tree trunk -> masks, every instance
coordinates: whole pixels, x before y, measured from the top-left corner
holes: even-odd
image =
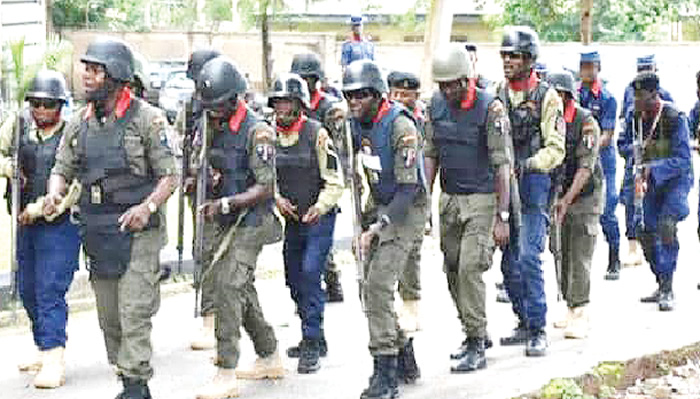
[[[45,2],[46,24],[46,35],[47,39],[51,34],[55,33],[54,32],[52,14],[52,0],[46,0]]]
[[[581,0],[581,41],[583,45],[589,45],[592,40],[592,12],[593,0]]]
[[[272,79],[272,73],[271,46],[269,36],[268,6],[269,2],[268,0],[263,0],[261,3],[261,20],[262,42],[262,76],[263,90],[265,93],[268,89]]]
[[[453,18],[452,10],[449,6],[451,0],[431,0],[428,25],[424,39],[424,52],[421,79],[424,83],[422,89],[424,93],[432,93],[433,84],[432,79],[432,62],[434,49],[443,44],[450,42]]]

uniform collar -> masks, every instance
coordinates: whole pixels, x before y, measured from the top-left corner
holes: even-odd
[[[300,132],[308,118],[302,113],[294,123],[289,126],[285,126],[277,125],[276,127],[278,132],[284,135],[296,134]]]
[[[237,105],[236,112],[230,117],[229,122],[229,129],[233,134],[237,134],[239,130],[241,125],[245,119],[247,115],[247,108],[245,102],[239,99]]]
[[[571,123],[573,122],[575,118],[577,113],[575,101],[572,98],[565,103],[564,110],[564,118],[566,123]]]
[[[63,129],[65,123],[63,120],[59,120],[57,124],[50,128],[45,130],[40,129],[32,117],[32,120],[29,132],[30,135],[33,135],[32,139],[35,139],[38,143],[49,139],[55,135]]]
[[[587,89],[597,98],[599,98],[602,92],[603,87],[603,83],[600,79],[596,79],[590,86],[585,86],[581,81],[579,84],[579,91],[584,90],[582,89]]]
[[[361,35],[351,34],[350,37],[350,41],[353,42],[361,42],[363,41],[363,37]]]
[[[378,123],[382,118],[388,114],[390,108],[389,103],[386,99],[382,99],[376,115],[375,116],[372,120],[373,123]]]
[[[538,80],[537,76],[534,71],[531,71],[530,77],[528,79],[512,80],[508,82],[510,89],[514,91],[520,91],[531,90],[537,86]]]
[[[323,97],[323,93],[319,90],[317,90],[312,93],[310,105],[312,110],[317,110],[321,100]]]
[[[470,78],[468,81],[468,85],[467,90],[461,101],[460,106],[461,110],[468,110],[473,107],[476,100],[476,79]]]

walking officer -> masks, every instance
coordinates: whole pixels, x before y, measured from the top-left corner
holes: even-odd
[[[287,283],[301,319],[302,339],[299,345],[291,351],[299,357],[297,372],[305,374],[316,372],[320,367],[319,356],[326,353],[327,347],[323,330],[324,296],[321,280],[332,243],[337,209],[337,203],[343,191],[343,180],[342,171],[331,139],[321,123],[306,116],[306,110],[310,109],[309,97],[306,82],[297,74],[282,74],[274,82],[269,98],[269,106],[275,109],[275,122],[277,133],[276,169],[278,191],[276,195],[277,208],[285,219],[285,234],[283,251]]]
[[[66,192],[66,182],[78,178],[83,186],[80,200],[81,232],[97,306],[99,323],[104,335],[109,363],[117,367],[124,386],[120,399],[142,399],[151,397],[147,383],[154,373],[150,363],[152,351],[150,340],[152,316],[157,312],[160,303],[159,280],[159,251],[163,242],[159,209],[172,193],[177,183],[177,172],[173,156],[167,145],[165,118],[159,110],[134,97],[127,85],[133,77],[133,57],[130,47],[122,41],[106,38],[92,41],[81,59],[84,65],[83,82],[87,106],[76,113],[67,127],[57,154],[44,207],[45,214],[52,214]]]
[[[419,134],[409,112],[403,107],[386,99],[387,87],[378,65],[371,61],[363,60],[350,64],[343,75],[343,90],[349,105],[354,146],[354,150],[361,153],[361,162],[370,187],[371,197],[377,206],[376,218],[360,238],[360,248],[367,258],[365,278],[362,284],[362,295],[369,328],[369,349],[374,359],[374,370],[369,386],[361,395],[362,399],[398,397],[397,370],[401,366],[401,374],[411,372],[414,376],[402,375],[401,380],[414,380],[418,375],[411,341],[407,340],[399,325],[394,309],[394,290],[407,262],[411,247],[419,235],[423,234],[425,218],[426,197],[417,160],[419,152]]]
[[[65,381],[64,354],[68,309],[65,297],[79,264],[79,253],[80,241],[77,228],[66,213],[43,214],[43,203],[49,178],[55,159],[56,151],[65,131],[65,123],[61,118],[61,111],[67,100],[66,82],[61,73],[49,70],[41,70],[34,78],[25,97],[30,106],[28,112],[23,112],[17,117],[10,117],[0,128],[0,172],[10,181],[17,166],[23,181],[20,191],[20,210],[17,240],[18,280],[19,294],[31,324],[34,342],[38,351],[28,361],[19,365],[20,371],[38,372],[34,380],[34,385],[39,388],[59,388]],[[61,207],[62,211],[69,211],[70,206],[76,201],[74,197]],[[19,165],[13,165],[13,154],[18,151]],[[19,148],[14,148],[17,131],[19,126]],[[8,195],[8,206],[12,197]]]
[[[374,60],[374,45],[368,38],[363,36],[363,29],[364,17],[361,15],[352,15],[350,19],[350,23],[352,31],[350,37],[342,44],[341,53],[341,67],[345,70],[352,62],[365,59]]]
[[[195,83],[195,91],[190,99],[186,101],[182,111],[178,116],[178,120],[175,125],[182,140],[182,150],[187,146],[192,149],[195,134],[202,117],[201,93],[197,89],[196,83],[203,66],[209,61],[221,55],[217,50],[209,49],[201,49],[193,51],[187,65],[187,77]],[[216,344],[215,330],[214,281],[210,278],[200,280],[201,301],[200,306],[200,313],[202,317],[202,324],[190,344],[192,350],[207,350],[214,349]],[[214,250],[216,230],[212,223],[207,223],[203,229],[204,253],[203,269],[207,269],[210,265],[214,255]],[[194,185],[194,178],[187,177],[185,190],[190,196],[190,206],[192,210],[193,224],[195,224],[194,201],[192,197]],[[190,170],[194,170],[191,165],[193,158],[190,151],[183,151],[182,156],[188,155],[191,159],[183,160],[182,173],[190,174]],[[207,273],[208,277],[212,275]]]
[[[624,134],[620,139],[620,149],[634,165],[634,146],[637,139],[635,135],[641,129],[643,142],[637,144],[641,145],[643,172],[635,177],[635,184],[644,190],[631,189],[643,195],[642,218],[636,222],[637,232],[645,257],[655,276],[659,288],[651,295],[640,300],[646,303],[657,303],[660,311],[669,311],[674,309],[673,278],[676,267],[679,249],[677,234],[677,223],[685,219],[689,214],[688,195],[693,183],[693,173],[686,116],[672,104],[662,100],[659,91],[659,80],[657,74],[646,72],[637,76],[633,82],[635,91],[634,115],[625,126]]]
[[[464,46],[468,53],[469,59],[472,65],[471,67],[473,72],[474,76],[469,76],[475,78],[477,87],[483,90],[487,90],[492,89],[494,83],[480,73],[479,74],[478,66],[477,45],[474,43],[466,43]]]
[[[420,235],[414,243],[408,258],[408,262],[399,280],[398,292],[402,301],[402,307],[399,312],[399,323],[406,332],[414,332],[420,330],[419,305],[421,297],[420,273],[421,251],[424,235]],[[389,98],[403,105],[413,116],[417,128],[423,143],[425,132],[425,125],[424,104],[419,100],[420,80],[415,74],[408,72],[393,71],[388,75],[387,80],[389,88]],[[418,162],[424,163],[423,151],[419,151]],[[430,209],[429,205],[426,209],[426,216],[429,224],[430,218]]]
[[[320,86],[325,76],[319,56],[314,53],[302,53],[294,56],[290,72],[298,75],[307,82],[310,98],[309,107],[305,112],[307,117],[326,125],[330,126],[326,119],[328,112],[340,99],[334,97],[320,90]],[[333,252],[331,251],[328,257],[328,261],[325,270],[324,278],[326,287],[326,297],[328,302],[342,302],[344,298],[340,279],[341,275],[339,268],[333,257]],[[334,143],[336,148],[340,148],[345,138],[331,137]]]
[[[554,201],[554,222],[561,226],[561,240],[562,262],[557,273],[560,277],[559,288],[567,304],[568,312],[565,320],[555,323],[555,327],[565,328],[565,338],[586,338],[588,331],[588,316],[586,307],[590,301],[590,270],[597,237],[599,219],[603,205],[603,173],[598,154],[601,134],[598,123],[591,112],[576,103],[577,92],[575,88],[573,75],[567,71],[557,71],[549,73],[548,82],[558,93],[564,104],[564,119],[566,123],[566,155],[555,184],[561,184],[561,188],[554,191],[561,194]]]
[[[605,280],[618,280],[620,275],[620,265],[619,250],[620,238],[619,225],[615,212],[618,202],[618,192],[616,182],[616,152],[614,144],[614,138],[617,108],[616,100],[599,77],[601,66],[600,54],[596,51],[580,53],[580,68],[581,84],[578,90],[578,97],[581,107],[588,109],[597,122],[601,131],[600,146],[600,157],[605,179],[605,206],[604,211],[600,218],[600,223],[609,248],[608,266]]]
[[[197,210],[216,225],[212,263],[206,272],[214,282],[214,308],[216,312],[216,365],[218,369],[216,376],[198,395],[197,399],[221,399],[238,395],[236,376],[243,379],[283,378],[284,370],[277,349],[278,344],[273,329],[264,318],[254,283],[257,258],[263,246],[278,241],[281,227],[273,212],[275,175],[274,166],[274,130],[264,122],[259,122],[243,99],[247,86],[243,75],[233,61],[222,56],[205,63],[198,80],[203,109],[207,113],[210,141],[208,160],[212,173],[211,180],[207,185],[207,202]],[[240,356],[239,344],[241,327],[245,329],[252,341],[258,357],[250,370],[236,370]]]
[[[533,68],[539,52],[539,37],[530,27],[510,27],[504,34],[501,47],[501,53],[506,81],[500,84],[497,92],[509,115],[514,152],[516,178],[519,182],[522,211],[522,224],[519,229],[511,223],[512,238],[504,253],[502,264],[506,287],[519,323],[512,335],[501,339],[501,345],[513,345],[526,344],[526,356],[544,356],[548,345],[545,331],[547,306],[545,295],[541,256],[548,227],[548,218],[550,206],[551,172],[563,161],[565,153],[565,126],[562,102],[556,91],[550,88],[547,83],[538,79]]]
[[[509,240],[510,166],[508,122],[503,103],[492,94],[475,86],[469,78],[473,72],[465,50],[455,42],[435,52],[432,67],[433,78],[439,85],[439,91],[433,95],[426,131],[426,174],[430,188],[439,169],[440,175],[440,226],[441,248],[444,254],[444,267],[451,296],[457,308],[466,338],[465,349],[455,357],[460,362],[450,370],[456,374],[486,368],[487,324],[483,273],[490,268],[495,247],[494,239],[499,246],[505,245]]]

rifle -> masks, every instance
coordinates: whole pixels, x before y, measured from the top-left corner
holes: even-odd
[[[348,169],[350,187],[351,193],[353,232],[353,248],[357,264],[356,271],[356,277],[358,281],[360,300],[364,310],[363,289],[365,278],[365,260],[360,247],[359,242],[362,232],[362,213],[361,196],[356,178],[357,172],[356,160],[354,154],[354,150],[352,134],[349,122],[345,121],[344,124]]]
[[[189,176],[190,162],[192,151],[194,128],[194,113],[191,108],[195,105],[191,103],[185,105],[185,117],[182,122],[182,126],[183,136],[181,148],[182,152],[181,171],[178,198],[178,227],[177,240],[178,262],[178,274],[182,274],[182,268],[184,248],[185,201],[186,194],[186,183]]]
[[[20,151],[21,137],[24,132],[25,117],[19,111],[18,114],[18,119],[15,125],[15,134],[13,140],[13,170],[11,180],[11,276],[10,299],[13,304],[13,317],[16,318],[17,305],[18,299],[18,281],[17,277],[18,271],[18,258],[17,254],[18,244],[19,220],[21,195],[22,184],[21,179]]]
[[[202,278],[202,272],[204,265],[204,240],[203,236],[204,230],[204,215],[201,207],[204,203],[206,199],[206,190],[209,168],[208,156],[209,136],[207,121],[208,117],[206,111],[203,111],[201,121],[200,143],[199,153],[197,159],[197,175],[195,205],[195,232],[194,263],[193,278],[195,290],[195,317],[200,316],[200,308],[199,303]]]
[[[554,201],[555,205],[553,208],[553,223],[551,224],[550,237],[550,251],[554,258],[558,292],[557,301],[559,302],[563,299],[562,284],[562,255],[561,232],[561,224],[559,221],[559,214],[556,207],[556,202],[561,194],[562,188],[561,184],[557,184],[554,195]]]
[[[644,229],[644,211],[643,207],[644,191],[644,166],[642,157],[644,141],[641,115],[636,119],[637,125],[632,120],[633,142],[633,152],[634,162],[633,166],[634,180],[634,215],[637,220],[639,228],[642,232]]]

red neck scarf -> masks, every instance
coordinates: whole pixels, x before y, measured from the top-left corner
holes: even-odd
[[[509,81],[509,85],[511,90],[515,91],[519,91],[532,90],[537,86],[538,80],[537,76],[534,71],[531,71],[530,77],[527,79],[513,80]]]
[[[564,105],[564,118],[566,123],[571,123],[573,122],[575,117],[576,117],[576,109],[575,102],[573,99],[569,99]]]
[[[278,124],[276,127],[278,132],[285,135],[295,134],[300,132],[304,125],[307,120],[307,116],[302,113],[295,122],[288,126],[282,126]]]
[[[317,110],[320,102],[323,96],[320,90],[317,90],[312,93],[310,106],[313,111]]]
[[[382,98],[381,103],[376,115],[375,116],[372,120],[373,123],[378,123],[389,111],[389,103],[387,100],[383,99]]]
[[[129,87],[124,86],[117,96],[114,112],[117,118],[121,118],[125,115],[131,104],[134,97],[132,92]],[[85,114],[84,118],[87,119],[94,115],[94,103],[89,103],[87,108]]]
[[[413,111],[413,115],[415,119],[421,121],[425,119],[424,113],[422,108],[421,107],[417,102],[416,105]]]
[[[235,113],[230,117],[229,122],[229,128],[232,134],[237,134],[239,130],[241,125],[245,119],[247,115],[247,110],[246,103],[242,100],[239,99],[237,103],[237,108]]]
[[[470,78],[468,81],[468,85],[467,90],[461,101],[460,105],[461,109],[465,110],[469,110],[473,107],[476,100],[476,79]]]

